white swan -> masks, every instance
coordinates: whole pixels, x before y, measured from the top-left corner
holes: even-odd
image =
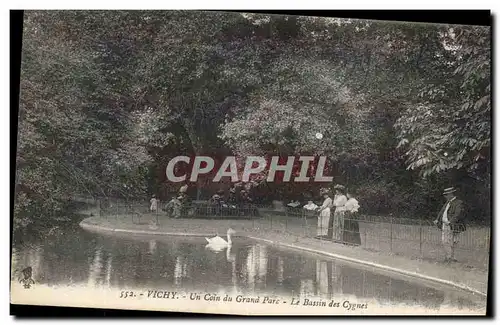
[[[212,238],[204,238],[208,241],[207,247],[209,247],[216,250],[218,249],[220,250],[221,249],[232,245],[231,236],[231,235],[235,233],[234,229],[229,228],[227,232],[227,241],[222,238],[218,235]]]
[[[232,254],[231,251],[232,246],[233,245],[229,244],[226,246],[219,245],[221,246],[219,246],[208,244],[204,247],[216,253],[218,253],[224,251],[225,248],[226,252],[226,258],[228,262],[234,263],[236,260],[236,254],[233,252]]]

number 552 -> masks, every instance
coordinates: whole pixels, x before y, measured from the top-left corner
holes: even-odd
[[[121,291],[120,299],[121,298],[133,297],[133,292],[129,291],[131,292],[127,291]]]

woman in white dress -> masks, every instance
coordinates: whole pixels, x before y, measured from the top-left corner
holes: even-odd
[[[344,217],[345,205],[348,200],[345,194],[345,187],[341,185],[336,185],[334,188],[336,192],[333,202],[333,206],[335,206],[335,210],[333,218],[332,231],[332,237],[333,241],[343,242]]]
[[[317,238],[323,237],[327,236],[328,232],[328,227],[331,214],[331,209],[333,205],[333,201],[330,197],[328,189],[324,189],[319,192],[323,195],[324,199],[322,206],[318,209],[320,214],[318,217]]]

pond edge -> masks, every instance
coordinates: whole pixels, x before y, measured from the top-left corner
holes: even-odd
[[[242,237],[254,240],[268,243],[273,245],[296,249],[329,257],[379,269],[391,272],[402,274],[410,277],[419,278],[450,286],[476,294],[487,297],[487,293],[475,289],[463,284],[435,277],[429,276],[414,272],[364,260],[350,257],[343,255],[293,244],[289,244],[245,234],[237,237]],[[106,233],[112,232],[119,233],[127,233],[147,235],[177,236],[184,237],[204,237],[213,235],[214,234],[169,232],[150,230],[126,229],[108,227],[87,222],[86,218],[79,223],[80,227],[86,230],[94,231],[98,231]]]

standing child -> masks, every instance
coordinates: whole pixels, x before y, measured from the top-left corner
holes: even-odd
[[[150,201],[150,212],[152,212],[152,213],[157,211],[158,204],[158,200],[156,199],[155,195],[153,195]]]

